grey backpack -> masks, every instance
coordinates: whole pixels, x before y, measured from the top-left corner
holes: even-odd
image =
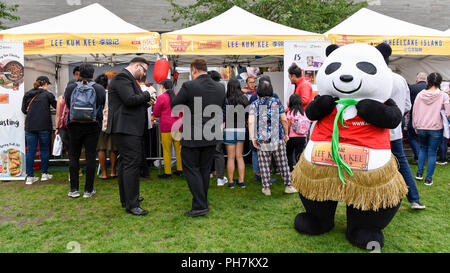
[[[81,81],[83,82],[77,82],[77,87],[73,91],[71,96],[70,115],[70,121],[77,122],[95,122],[98,110],[96,104],[96,92],[93,86],[96,83],[94,82]]]

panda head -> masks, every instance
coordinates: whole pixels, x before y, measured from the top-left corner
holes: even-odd
[[[391,52],[391,48],[385,44],[375,47],[365,44],[356,43],[343,46],[331,45],[327,48],[326,53],[327,57],[318,72],[317,81],[319,95],[330,95],[341,99],[346,98],[352,98],[358,100],[367,99],[371,99],[383,102],[389,99],[391,95],[392,85],[392,72],[387,65],[387,61]]]

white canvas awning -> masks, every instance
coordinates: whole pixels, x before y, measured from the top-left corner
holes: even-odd
[[[321,34],[314,33],[297,29],[276,23],[257,16],[241,8],[234,6],[223,13],[211,19],[190,27],[162,34],[161,47],[163,54],[170,55],[276,55],[282,55],[284,51],[284,41],[289,40],[307,40],[311,39],[320,40],[324,40],[325,37]]]
[[[375,45],[384,42],[390,44],[393,50],[393,53],[390,59],[390,66],[396,71],[403,75],[409,83],[414,83],[417,72],[439,72],[446,79],[450,79],[450,37],[449,33],[433,29],[410,23],[375,12],[365,8],[363,8],[336,26],[325,33],[331,42],[340,45],[357,42],[371,44]]]
[[[333,34],[375,36],[441,36],[445,33],[441,31],[425,27],[407,22],[381,14],[366,8],[362,8],[342,22],[323,34],[328,35]]]
[[[0,31],[0,34],[21,34],[44,33],[132,33],[147,32],[147,30],[141,28],[133,25],[125,21],[99,4],[95,3],[93,4],[49,19],[9,29]]]
[[[51,81],[57,83],[51,88],[64,87],[69,79],[70,72],[67,64],[83,62],[94,62],[100,66],[104,64],[115,65],[128,62],[138,54],[150,61],[156,61],[155,53],[160,53],[160,37],[159,33],[148,31],[125,21],[99,4],[95,3],[91,5],[45,20],[5,30],[0,31],[0,39],[6,40],[23,41],[25,57],[25,88],[30,89],[37,76],[44,75],[49,77]],[[56,93],[60,93],[63,88],[59,89]]]
[[[110,54],[145,53],[160,53],[160,38],[159,33],[151,32],[131,24],[123,20],[99,4],[97,3],[45,20],[1,31],[0,32],[0,39],[7,40],[24,41],[24,55],[29,55],[44,54],[48,55],[65,54],[94,54],[106,53]]]
[[[166,34],[187,35],[195,35],[199,34],[204,35],[282,35],[295,35],[299,36],[306,35],[319,35],[315,33],[297,29],[273,22],[255,15],[237,6],[234,6],[225,12],[213,18],[193,26],[175,31],[169,32]]]

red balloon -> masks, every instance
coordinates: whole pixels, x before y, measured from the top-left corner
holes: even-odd
[[[170,67],[170,63],[165,59],[160,59],[156,61],[154,67],[154,74],[153,76],[155,81],[159,84],[161,84],[163,80],[164,80],[167,78],[169,71]]]

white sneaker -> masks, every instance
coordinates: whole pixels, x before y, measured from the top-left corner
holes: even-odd
[[[85,192],[83,196],[83,198],[88,198],[93,196],[96,192],[96,191],[94,188],[93,191],[89,193],[90,192]]]
[[[424,209],[427,207],[419,202],[414,202],[412,203],[411,204],[411,209],[415,209],[417,210]]]
[[[53,178],[53,175],[47,173],[43,173],[45,174],[42,174],[41,179],[41,181],[45,181],[49,180]]]
[[[80,195],[79,191],[70,191],[68,194],[69,197],[76,198],[80,196]]]
[[[267,196],[271,196],[271,192],[270,188],[263,188],[262,191],[263,194]]]
[[[40,180],[39,179],[38,177],[27,177],[26,180],[26,185],[30,185]]]
[[[217,186],[222,186],[226,184],[227,182],[228,184],[228,180],[225,176],[223,179],[218,178],[217,181]]]
[[[297,189],[296,189],[292,186],[286,186],[285,189],[285,193],[289,194],[298,192]]]
[[[437,161],[436,164],[439,165],[446,165],[449,163],[446,161]]]

